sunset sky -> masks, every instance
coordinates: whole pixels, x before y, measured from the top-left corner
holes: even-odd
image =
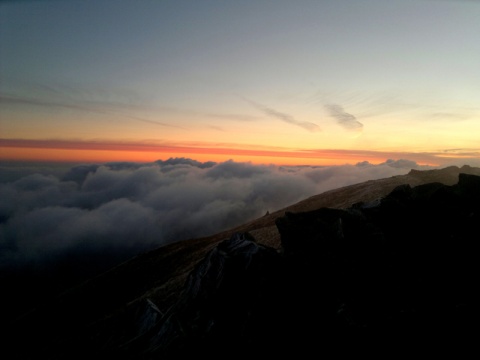
[[[376,164],[392,159],[406,159],[425,165],[469,164],[480,167],[480,1],[393,0],[199,1],[170,0],[146,1],[63,1],[4,1],[0,3],[0,160],[30,160],[90,162],[119,161],[149,162],[172,157],[182,157],[205,161],[248,161],[255,164],[314,165],[353,164],[364,161]]]

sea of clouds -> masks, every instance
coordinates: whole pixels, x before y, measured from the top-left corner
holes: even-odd
[[[325,191],[369,180],[405,174],[412,169],[427,169],[409,160],[389,160],[377,165],[364,162],[353,165],[318,167],[295,167],[266,165],[229,161],[219,163],[209,162],[202,163],[188,158],[173,158],[152,163],[112,163],[77,165],[67,169],[46,170],[38,167],[26,168],[13,167],[3,164],[0,169],[0,267],[7,267],[45,263],[75,253],[91,254],[96,253],[119,253],[125,258],[162,245],[191,238],[203,237],[241,224]]]

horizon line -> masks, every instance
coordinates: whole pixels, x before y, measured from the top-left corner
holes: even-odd
[[[390,159],[407,159],[415,162],[420,165],[440,166],[447,164],[453,160],[460,160],[471,161],[480,159],[480,150],[474,149],[450,149],[438,151],[424,152],[386,150],[342,149],[308,149],[288,148],[260,145],[198,142],[194,143],[168,143],[141,141],[80,140],[0,138],[0,161],[30,161],[69,162],[73,163],[94,161],[101,162],[121,161],[150,162],[160,159],[164,154],[168,158],[185,155],[189,158],[204,161],[222,161],[238,159],[255,163],[267,163],[281,165],[327,166],[342,163],[355,163],[366,161],[373,163],[380,163]],[[32,153],[32,149],[38,149]]]

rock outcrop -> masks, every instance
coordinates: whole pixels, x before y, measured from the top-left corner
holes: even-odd
[[[435,183],[417,186],[401,185],[380,201],[373,203],[358,203],[345,210],[325,208],[302,213],[287,213],[276,221],[282,240],[282,251],[257,244],[249,233],[237,233],[214,248],[191,272],[179,300],[149,331],[122,347],[122,354],[137,358],[180,358],[184,356],[264,355],[280,355],[286,351],[314,351],[325,354],[358,354],[361,349],[376,350],[389,346],[424,348],[433,344],[426,339],[435,339],[435,343],[461,341],[461,346],[474,345],[472,335],[478,323],[478,297],[476,293],[479,272],[478,253],[480,214],[480,176],[461,174],[458,184],[451,186]]]
[[[168,307],[161,306],[150,289],[139,289],[137,298],[123,307],[116,305],[116,313],[92,323],[83,329],[74,329],[68,341],[49,342],[47,349],[52,358],[72,357],[72,349],[81,354],[120,359],[168,359],[192,357],[280,356],[285,354],[330,356],[370,354],[382,352],[385,357],[405,351],[420,350],[431,352],[450,347],[460,350],[476,349],[479,299],[477,293],[479,266],[477,244],[480,240],[480,176],[459,173],[457,183],[450,185],[438,182],[423,183],[419,185],[400,184],[384,197],[355,203],[347,208],[323,207],[307,211],[287,211],[276,217],[275,225],[280,235],[280,246],[271,247],[257,241],[250,231],[238,231],[211,246],[198,261],[184,248],[184,259],[191,259],[184,286]],[[69,307],[72,315],[84,311],[79,307]],[[173,264],[165,260],[159,269],[165,270]],[[96,294],[101,283],[92,282]],[[100,286],[106,298],[109,291]],[[88,315],[93,311],[87,307],[84,312]],[[173,285],[165,281],[160,284],[164,286]],[[109,276],[119,279],[114,271]],[[107,283],[114,288],[111,278]]]
[[[273,309],[277,302],[276,298],[281,257],[276,250],[257,244],[249,233],[236,233],[230,238],[222,242],[209,253],[195,268],[189,275],[180,299],[165,315],[161,321],[147,333],[132,342],[121,346],[122,355],[131,354],[132,358],[166,358],[181,358],[200,354],[219,355],[227,353],[235,349],[235,354],[253,346],[264,336],[268,336],[274,317]]]

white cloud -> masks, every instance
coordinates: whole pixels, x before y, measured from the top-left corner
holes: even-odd
[[[389,160],[376,166],[365,162],[359,164],[327,167],[281,167],[229,161],[221,163],[202,163],[189,159],[176,158],[149,164],[123,163],[114,163],[99,165],[85,165],[73,167],[62,176],[31,174],[14,181],[0,184],[0,194],[2,201],[0,208],[0,246],[2,250],[0,265],[33,261],[51,260],[73,251],[103,251],[107,249],[122,249],[132,256],[141,251],[168,243],[213,234],[262,216],[267,210],[272,212],[324,191],[369,180],[405,174],[412,168],[419,168],[415,163],[408,160]]]

